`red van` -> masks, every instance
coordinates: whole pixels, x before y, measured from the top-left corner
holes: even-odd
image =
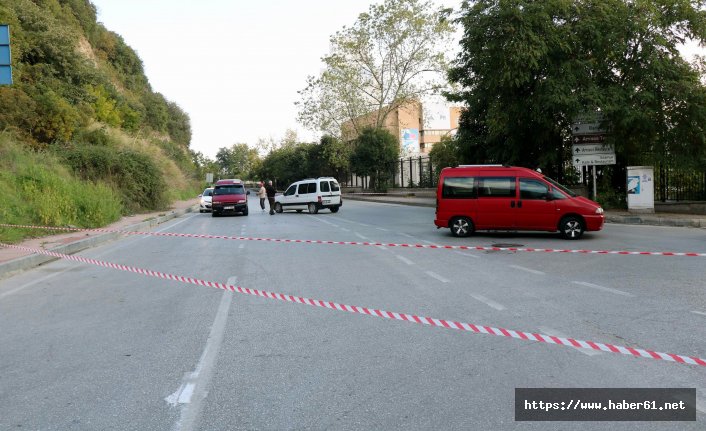
[[[247,195],[251,192],[246,191],[244,183],[238,179],[225,179],[217,181],[214,187],[212,199],[212,216],[215,217],[230,212],[234,213],[239,212],[246,217],[248,214]]]
[[[444,168],[441,173],[437,190],[437,199],[435,225],[439,228],[450,228],[453,236],[464,237],[469,236],[476,230],[524,230],[558,232],[566,239],[579,239],[585,231],[597,231],[602,229],[604,221],[603,210],[599,204],[576,194],[549,178],[531,169],[499,165],[462,165],[454,168]]]

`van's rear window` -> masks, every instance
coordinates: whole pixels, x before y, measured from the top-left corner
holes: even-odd
[[[451,199],[476,198],[475,177],[445,177],[442,189],[442,197]]]
[[[214,190],[214,195],[223,195],[240,194],[244,194],[245,190],[243,185],[228,185],[226,186],[216,186]]]

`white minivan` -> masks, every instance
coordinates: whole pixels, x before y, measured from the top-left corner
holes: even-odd
[[[321,209],[326,208],[335,214],[342,205],[340,187],[337,181],[332,177],[320,177],[301,180],[290,185],[283,194],[275,196],[275,212],[280,213],[286,210],[294,210],[300,212],[307,209],[310,214],[315,214]]]

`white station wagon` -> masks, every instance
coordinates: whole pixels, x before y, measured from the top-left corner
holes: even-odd
[[[307,209],[310,214],[315,214],[321,209],[326,208],[335,214],[342,205],[340,187],[337,181],[332,177],[320,177],[315,179],[311,178],[298,181],[290,185],[284,193],[275,197],[275,212],[280,213],[286,210],[295,210],[299,212]]]

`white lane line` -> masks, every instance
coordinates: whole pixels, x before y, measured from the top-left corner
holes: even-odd
[[[414,239],[414,236],[411,235],[406,233],[400,233],[400,235],[413,239]]]
[[[395,255],[397,258],[403,262],[408,265],[414,265],[414,262],[407,258],[399,255]]]
[[[545,327],[539,327],[539,330],[544,334],[561,338],[568,338],[565,334],[551,328]],[[602,354],[603,352],[587,348],[571,347],[582,353],[589,356],[593,356]],[[567,342],[567,346],[571,344]]]
[[[350,232],[350,229],[345,228],[341,227],[341,230],[346,232]]]
[[[0,294],[0,300],[33,285],[46,281],[52,278],[63,274],[68,271],[83,265],[79,263],[76,263],[62,270],[31,281],[16,288]],[[123,238],[123,240],[130,239],[134,239],[122,245],[119,245],[110,249],[94,255],[94,258],[98,258],[122,248],[130,246],[139,241],[148,238],[148,236],[134,237]],[[192,215],[178,222],[159,230],[154,231],[156,232],[161,232],[190,219],[196,216]],[[89,249],[83,251],[91,251]]]
[[[524,271],[538,275],[547,275],[544,272],[528,268],[517,265],[508,265],[512,268]]]
[[[382,231],[388,232],[389,230],[384,228],[376,227],[375,229]]]
[[[598,285],[592,283],[577,281],[572,281],[573,284],[575,284],[611,293],[625,296],[630,297],[635,297],[631,294],[630,293],[615,289]]]
[[[357,232],[355,232],[355,235],[361,239],[366,240],[368,240],[368,238],[364,236]]]
[[[233,291],[224,291],[203,352],[194,371],[185,375],[180,386],[176,392],[165,398],[168,403],[173,406],[181,405],[180,418],[172,429],[176,431],[191,431],[198,427],[197,422],[203,406],[203,402],[206,397],[224,335],[230,306],[232,301]],[[227,284],[235,286],[237,278],[233,276],[227,280]]]
[[[481,295],[475,294],[470,294],[470,296],[479,301],[499,311],[503,311],[507,308],[503,305],[499,303],[489,299]]]
[[[447,283],[451,281],[434,272],[430,271],[426,271],[425,273],[431,277],[434,278],[443,283]]]
[[[454,253],[462,256],[476,258],[480,258],[479,256],[472,254],[464,252],[458,251],[454,251]]]
[[[706,312],[695,311],[691,311],[692,313],[700,315],[706,316]]]

